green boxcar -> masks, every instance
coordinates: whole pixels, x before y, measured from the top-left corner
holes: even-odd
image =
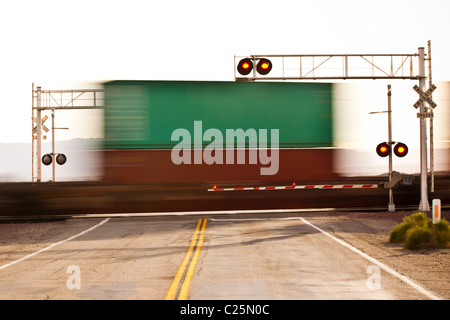
[[[104,84],[105,92],[105,149],[169,149],[177,145],[179,141],[172,141],[172,133],[177,129],[187,129],[194,138],[194,121],[201,121],[203,132],[211,128],[220,130],[225,138],[227,129],[256,129],[268,129],[268,147],[270,147],[270,129],[279,129],[279,148],[331,147],[333,143],[332,131],[332,84],[324,83],[246,82],[192,81],[112,81]],[[203,147],[211,142],[205,141]]]

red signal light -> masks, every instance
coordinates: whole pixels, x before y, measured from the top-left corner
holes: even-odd
[[[237,67],[238,72],[242,75],[247,75],[252,71],[253,67],[253,63],[251,59],[249,58],[245,58],[241,60],[240,60]]]
[[[261,59],[260,59],[257,65],[257,72],[262,75],[266,75],[270,72],[272,68],[272,64],[270,60],[263,58]]]
[[[378,144],[377,148],[376,149],[377,154],[381,157],[385,157],[389,155],[391,152],[391,148],[389,144],[385,142]]]
[[[408,151],[408,146],[407,148],[406,144],[400,142],[396,144],[394,148],[394,154],[399,157],[403,157],[407,155]]]

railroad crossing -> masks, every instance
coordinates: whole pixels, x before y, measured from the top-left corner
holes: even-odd
[[[424,211],[430,211],[428,196],[428,185],[427,178],[428,172],[426,119],[430,118],[430,146],[432,191],[434,187],[434,163],[432,109],[436,107],[431,95],[436,87],[431,81],[431,41],[428,41],[428,57],[426,58],[424,47],[418,47],[418,53],[408,54],[301,54],[297,55],[281,54],[254,54],[244,57],[234,57],[235,63],[234,73],[236,81],[279,80],[344,80],[387,79],[391,80],[398,79],[420,81],[413,88],[421,97],[414,105],[415,108],[420,108],[418,115],[420,128],[420,165],[421,195],[419,210]],[[428,61],[428,69],[429,89],[425,91],[425,61]],[[279,68],[275,68],[275,64],[269,59],[276,59]],[[426,107],[426,103],[430,105],[431,111]],[[253,68],[254,64],[258,67]]]

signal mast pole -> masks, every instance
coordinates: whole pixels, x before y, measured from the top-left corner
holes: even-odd
[[[388,116],[388,142],[391,148],[392,148],[393,144],[392,137],[392,120],[391,99],[391,95],[392,93],[390,84],[388,84],[388,112],[387,110]],[[392,188],[393,187],[389,188],[389,196],[388,211],[393,212],[395,211],[395,205],[393,201],[393,192]],[[393,162],[393,160],[392,151],[389,154],[389,184],[392,180]]]
[[[420,116],[420,161],[421,195],[421,200],[419,206],[419,211],[430,211],[430,208],[428,198],[427,173],[427,139],[426,122],[426,118]],[[425,58],[424,47],[419,47],[419,88],[423,91],[425,91]],[[425,102],[423,100],[420,106],[420,113],[424,114],[427,111],[425,106]]]

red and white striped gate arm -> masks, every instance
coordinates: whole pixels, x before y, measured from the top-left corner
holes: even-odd
[[[276,190],[299,189],[363,189],[378,188],[378,184],[346,184],[324,185],[296,185],[295,184],[288,186],[276,186],[254,187],[238,187],[220,188],[215,186],[207,191],[244,191],[265,190]]]

